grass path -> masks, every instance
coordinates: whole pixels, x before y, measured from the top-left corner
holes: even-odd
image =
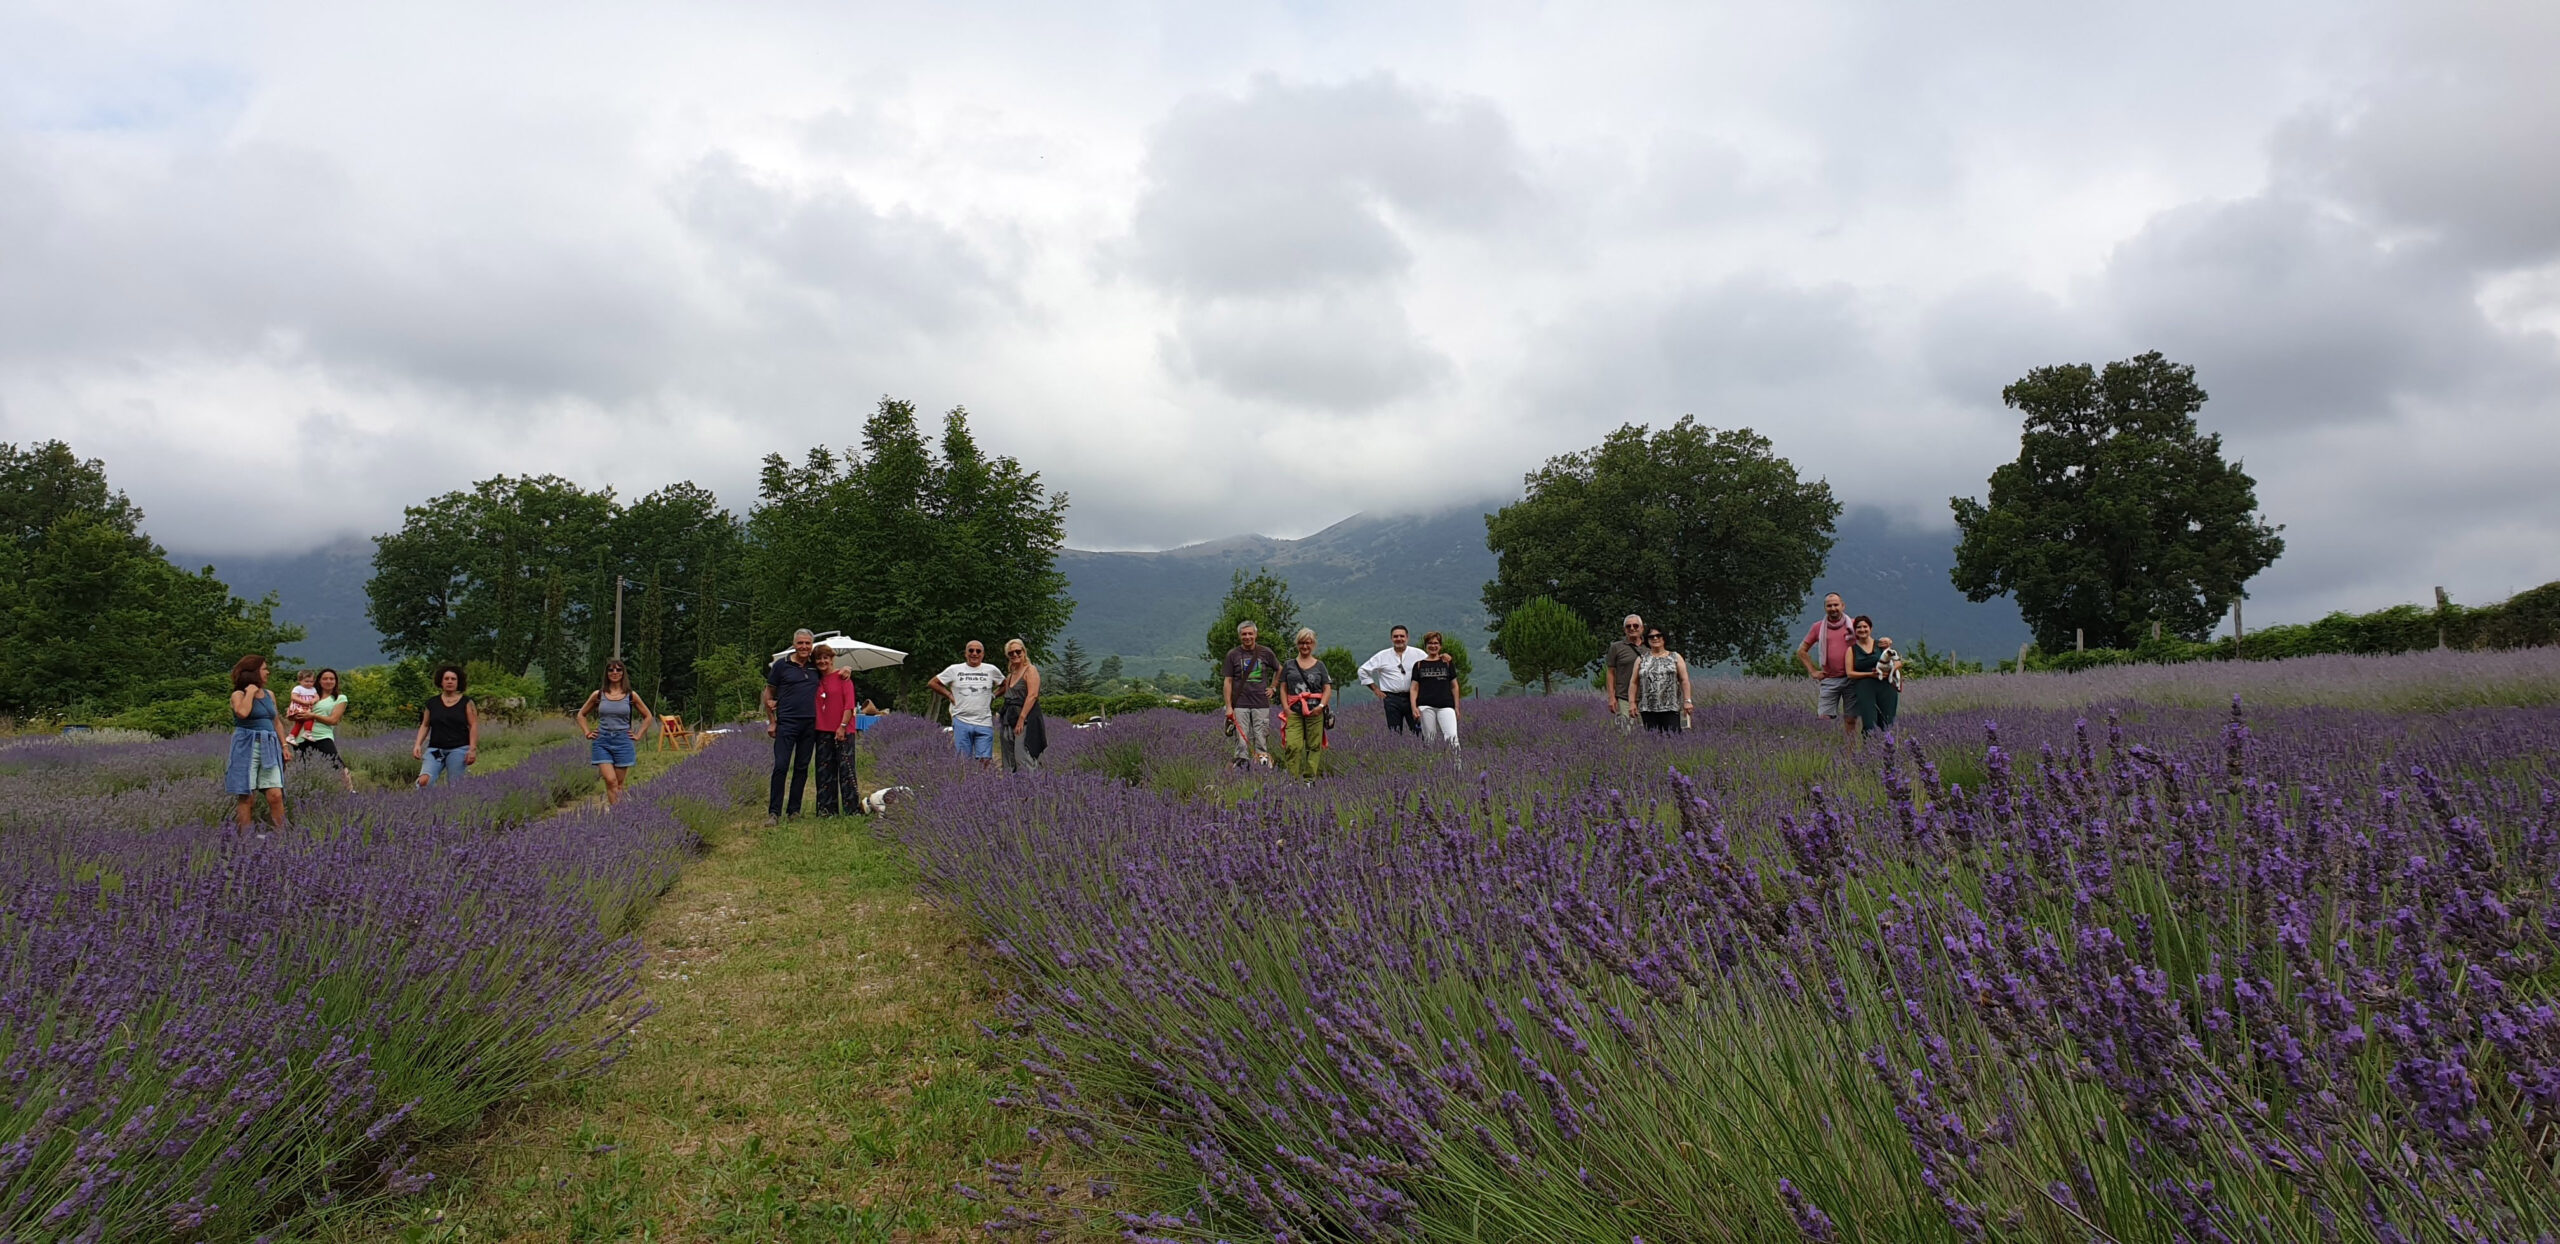
[[[1001,1060],[974,1027],[992,1007],[977,949],[957,923],[916,896],[914,873],[902,850],[851,820],[791,822],[773,829],[745,820],[712,834],[706,853],[657,904],[640,931],[649,951],[645,990],[658,1007],[625,1057],[601,1076],[507,1107],[471,1138],[429,1157],[439,1188],[334,1238],[433,1241],[757,1240],[941,1240],[967,1237],[977,1207],[950,1190],[986,1157],[1015,1160],[1029,1147],[1022,1125],[988,1104],[1002,1078]]]

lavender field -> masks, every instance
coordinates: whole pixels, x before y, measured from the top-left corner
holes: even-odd
[[[716,748],[643,785],[610,815],[593,805],[550,814],[596,785],[582,741],[541,746],[512,767],[430,792],[399,788],[348,794],[324,777],[290,776],[293,830],[259,838],[224,826],[228,802],[216,788],[220,735],[101,747],[37,741],[0,749],[0,1195],[0,1241],[244,1240],[336,1207],[422,1186],[408,1159],[421,1141],[468,1126],[495,1100],[605,1065],[644,1010],[637,986],[641,950],[625,931],[692,852],[698,823],[731,808],[734,780],[758,758],[758,748]],[[354,763],[406,761],[406,735],[352,744]]]
[[[1004,1036],[1019,1056],[1018,1104],[1083,1167],[1121,1171],[1118,1194],[995,1163],[978,1186],[997,1230],[1107,1230],[1135,1240],[2551,1240],[2560,1237],[2560,705],[2560,653],[2292,662],[1914,684],[1899,735],[1846,756],[1794,685],[1723,686],[1686,737],[1620,739],[1588,697],[1477,702],[1456,759],[1346,711],[1330,776],[1311,784],[1231,774],[1213,721],[1162,711],[1058,736],[1047,774],[1010,780],[962,770],[923,727],[893,722],[875,755],[922,797],[889,817],[940,898],[978,921],[1014,974]]]

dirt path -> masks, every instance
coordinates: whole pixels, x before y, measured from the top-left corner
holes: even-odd
[[[962,1238],[980,1210],[951,1190],[989,1156],[1016,1161],[1027,1147],[1022,1124],[987,1104],[1003,1074],[999,1057],[975,1030],[991,1009],[978,952],[956,923],[920,900],[904,853],[857,822],[803,820],[772,829],[745,821],[714,834],[709,850],[658,903],[641,931],[649,952],[645,991],[657,1005],[625,1058],[601,1076],[513,1107],[468,1141],[431,1157],[440,1189],[339,1238],[433,1241],[746,1240],[872,1241]]]

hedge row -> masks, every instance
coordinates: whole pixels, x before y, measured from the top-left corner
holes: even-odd
[[[1045,715],[1075,719],[1104,715],[1115,715],[1156,708],[1169,708],[1203,714],[1224,711],[1221,700],[1204,698],[1176,700],[1160,694],[1145,692],[1105,696],[1086,693],[1061,693],[1043,693],[1040,699],[1040,708]]]
[[[2560,581],[2522,592],[2501,604],[2477,607],[2451,605],[2439,610],[2410,604],[2362,614],[2334,613],[2315,622],[2274,626],[2251,632],[2238,641],[2227,635],[2204,644],[2168,638],[2127,649],[2092,649],[2051,653],[2029,650],[2027,670],[2065,672],[2121,664],[2163,664],[2205,660],[2269,660],[2325,654],[2383,655],[2436,648],[2439,644],[2460,649],[2509,649],[2560,644]],[[2002,662],[2002,668],[2014,668],[2015,662]]]

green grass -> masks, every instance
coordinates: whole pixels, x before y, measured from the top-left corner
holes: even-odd
[[[1033,1148],[1021,1123],[990,1103],[1009,1078],[998,1050],[978,1035],[977,1022],[992,1022],[986,963],[964,926],[916,896],[914,871],[900,848],[874,837],[861,819],[799,820],[771,829],[739,822],[713,830],[706,854],[649,913],[638,931],[651,952],[645,987],[659,1011],[641,1025],[632,1049],[605,1074],[504,1109],[469,1139],[428,1157],[437,1188],[391,1213],[341,1225],[327,1240],[896,1240],[962,1238],[983,1211],[953,1190],[954,1182],[983,1182],[982,1159],[1019,1160]]]

